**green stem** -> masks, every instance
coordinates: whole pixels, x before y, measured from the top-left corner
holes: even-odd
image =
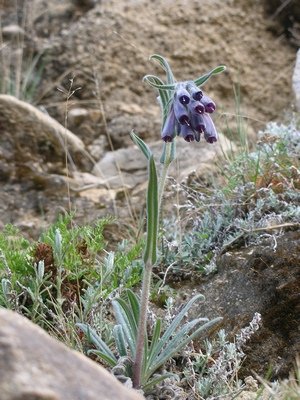
[[[146,330],[147,318],[147,313],[149,300],[151,279],[152,275],[152,265],[149,263],[145,265],[144,270],[142,289],[140,311],[138,328],[138,332],[136,348],[136,353],[134,362],[133,367],[133,388],[140,388],[141,384],[142,366],[143,362],[144,346]]]
[[[163,193],[167,176],[168,170],[172,160],[171,159],[171,148],[172,144],[171,143],[167,143],[166,146],[165,162],[164,162],[159,181],[158,191],[159,205],[159,214],[160,212],[161,205],[162,201]]]
[[[134,362],[133,367],[133,388],[140,388],[141,384],[142,371],[143,365],[144,347],[145,341],[147,320],[147,316],[150,293],[150,288],[152,273],[152,269],[153,265],[148,261],[144,267],[144,272],[142,284],[141,302],[138,329],[136,349],[136,353]],[[158,186],[158,215],[160,215],[160,211],[162,200],[163,193],[165,185],[168,169],[172,161],[171,156],[171,144],[167,143],[166,147],[165,162],[164,162]]]

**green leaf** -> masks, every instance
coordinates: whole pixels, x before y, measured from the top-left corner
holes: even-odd
[[[131,138],[133,141],[140,149],[148,160],[149,160],[150,156],[151,158],[152,152],[146,143],[140,138],[132,131],[130,133]]]
[[[164,91],[168,91],[170,90],[174,91],[176,86],[175,84],[170,84],[172,83],[166,84],[164,84],[162,80],[154,75],[149,74],[145,76],[144,76],[143,80],[151,86],[157,89],[159,89]]]
[[[136,323],[136,325],[138,325],[140,310],[139,302],[137,297],[134,292],[129,289],[125,291],[127,296],[131,307],[132,313],[135,319]]]
[[[117,298],[112,302],[115,314],[118,324],[122,326],[123,330],[126,340],[131,352],[132,357],[134,357],[136,348],[137,325],[131,312],[124,300],[120,298]]]
[[[157,259],[157,247],[158,225],[159,214],[158,197],[158,189],[157,176],[155,164],[153,156],[149,158],[148,168],[149,172],[149,178],[147,194],[147,232],[146,245],[144,255],[144,261],[146,265],[150,261],[154,265]]]
[[[161,323],[161,319],[157,319],[154,328],[151,343],[148,354],[148,359],[151,359],[156,346],[160,338],[162,322]]]
[[[121,325],[116,325],[114,328],[112,333],[115,340],[119,355],[120,355],[121,357],[129,355],[127,353],[127,345],[122,327]]]
[[[220,65],[212,70],[206,74],[200,77],[195,80],[194,79],[194,83],[198,86],[199,86],[203,85],[212,75],[215,75],[223,72],[226,68],[226,66],[222,65]]]
[[[103,360],[111,367],[113,367],[117,365],[117,361],[116,358],[109,357],[107,354],[98,350],[90,350],[86,353],[96,355]]]
[[[149,59],[157,61],[162,67],[165,71],[167,76],[167,83],[170,84],[174,84],[176,81],[173,74],[168,62],[167,61],[165,58],[157,54],[152,54]]]
[[[163,126],[164,124],[169,111],[170,106],[174,93],[175,85],[165,85],[162,80],[161,80],[157,77],[153,75],[147,75],[142,79],[154,88],[158,89],[159,95],[159,101],[162,109],[163,119]]]
[[[151,359],[149,359],[149,365],[156,358],[170,339],[175,333],[176,329],[177,329],[181,322],[195,302],[200,299],[203,300],[204,296],[200,294],[196,295],[188,302],[174,319],[165,332],[158,343],[158,344],[153,352]]]
[[[171,373],[163,373],[165,374],[160,374],[156,376],[152,379],[151,380],[147,380],[147,383],[143,384],[142,382],[142,387],[145,392],[147,392],[151,387],[155,386],[160,382],[168,378],[173,378],[177,380],[177,381],[179,380],[178,375]]]
[[[89,325],[80,323],[77,323],[76,326],[80,328],[84,333],[89,341],[95,345],[100,352],[100,353],[105,355],[106,358],[110,360],[114,360],[115,364],[117,363],[117,360],[113,353],[110,349],[106,344],[97,334]]]

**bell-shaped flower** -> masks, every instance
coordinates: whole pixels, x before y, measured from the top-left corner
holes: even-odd
[[[187,126],[190,122],[189,119],[189,115],[187,107],[181,103],[176,95],[175,96],[173,104],[175,116],[178,122],[182,125],[187,124]]]
[[[175,96],[181,104],[185,105],[189,104],[190,100],[190,94],[185,88],[183,84],[178,84],[177,89],[176,87],[176,92]]]
[[[194,136],[194,132],[191,126],[185,124],[180,126],[180,136],[181,136],[188,142],[194,141],[195,137]]]
[[[204,106],[205,108],[205,112],[209,113],[213,113],[216,109],[216,105],[210,97],[205,94],[203,94],[203,96],[201,100],[201,102]]]
[[[197,100],[192,99],[190,103],[188,104],[188,108],[192,115],[193,114],[203,114],[205,111],[205,106],[199,101],[195,101]]]
[[[187,87],[187,89],[190,94],[194,100],[199,101],[202,99],[203,95],[203,94],[202,90],[199,89],[194,82],[188,82]]]
[[[202,117],[205,125],[204,136],[205,140],[209,143],[213,143],[217,141],[218,137],[218,135],[214,124],[211,118],[208,114],[205,113]]]
[[[169,112],[162,130],[161,136],[163,141],[168,142],[172,142],[173,139],[176,135],[177,127],[177,123],[174,112],[173,106],[172,105]]]
[[[205,124],[204,119],[204,115],[194,114],[191,119],[191,124],[194,131],[201,133],[205,132],[206,125]]]

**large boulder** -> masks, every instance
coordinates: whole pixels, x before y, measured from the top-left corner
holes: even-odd
[[[127,389],[103,368],[79,353],[71,350],[51,337],[45,332],[25,318],[13,312],[2,308],[0,312],[0,393],[1,400],[107,400],[142,400],[143,397],[132,389]]]

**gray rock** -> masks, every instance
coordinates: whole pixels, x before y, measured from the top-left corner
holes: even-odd
[[[0,391],[1,400],[108,400],[120,399],[125,400],[142,400],[142,396],[133,390],[126,388],[104,369],[78,352],[72,351],[51,337],[45,332],[25,318],[11,311],[0,309]]]
[[[185,180],[192,172],[196,171],[197,175],[207,176],[216,171],[215,161],[218,156],[223,157],[223,153],[227,153],[236,149],[235,145],[227,139],[220,133],[219,140],[216,144],[212,145],[202,141],[199,143],[188,143],[179,137],[177,143],[176,160],[170,168],[170,175],[176,177],[178,181]],[[125,187],[133,188],[147,180],[147,163],[145,157],[135,145],[128,148],[119,149],[115,151],[106,153],[102,160],[97,163],[92,172],[99,177],[107,177],[106,180],[110,187],[114,189]],[[163,142],[160,140],[149,144],[150,149],[153,151],[158,165],[162,150]]]

